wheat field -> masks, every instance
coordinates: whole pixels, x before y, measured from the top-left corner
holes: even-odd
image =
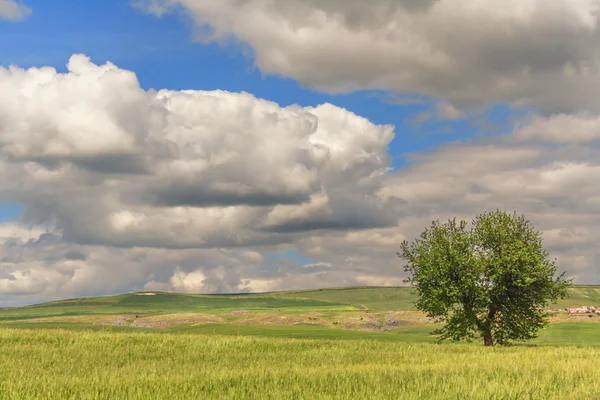
[[[239,337],[213,335],[49,330],[37,330],[0,328],[0,399],[191,399],[221,398],[228,399],[543,399],[600,399],[600,380],[598,376],[599,347],[519,346],[508,348],[487,348],[474,344],[390,343],[367,340],[342,340]]]

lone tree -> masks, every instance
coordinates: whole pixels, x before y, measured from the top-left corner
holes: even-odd
[[[524,216],[498,210],[479,215],[473,221],[469,230],[467,222],[454,219],[442,224],[437,220],[412,243],[404,241],[398,256],[407,261],[405,271],[409,273],[408,282],[415,286],[418,297],[415,306],[437,320],[445,322],[444,327],[431,333],[440,335],[440,340],[449,339],[457,341],[463,339],[470,341],[478,335],[482,337],[486,346],[509,345],[512,340],[524,340],[537,337],[537,330],[547,323],[544,307],[560,298],[566,297],[571,280],[565,279],[564,273],[555,278],[556,269],[555,260],[550,260],[548,254],[542,247],[542,236]]]

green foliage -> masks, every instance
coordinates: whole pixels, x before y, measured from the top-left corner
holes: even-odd
[[[570,281],[565,279],[563,274],[555,278],[556,266],[543,248],[541,234],[522,216],[497,210],[477,216],[469,230],[467,221],[458,222],[454,219],[442,224],[437,220],[412,243],[404,241],[398,256],[407,261],[405,269],[410,275],[408,281],[415,286],[417,294],[416,307],[432,317],[444,322],[444,326],[434,332],[442,339],[471,340],[480,335],[486,345],[507,345],[516,340],[534,339],[538,330],[546,324],[546,314],[542,309],[552,302],[566,297]]]
[[[365,340],[315,340],[178,334],[0,329],[0,399],[327,399],[596,399],[600,390],[600,382],[597,378],[597,365],[600,349],[592,347],[532,347],[491,349],[470,345],[439,345],[427,343],[395,343]]]

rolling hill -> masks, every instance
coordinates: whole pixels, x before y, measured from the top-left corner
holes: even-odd
[[[347,287],[339,288],[248,294],[215,294],[209,295],[157,292],[145,292],[125,294],[114,296],[72,299],[56,301],[19,308],[0,309],[0,320],[12,320],[61,315],[96,314],[137,314],[208,313],[221,313],[239,310],[300,312],[319,311],[368,311],[372,312],[391,311],[412,311],[415,297],[413,290],[408,287]],[[564,308],[569,306],[592,305],[600,305],[600,286],[575,286],[569,289],[570,297],[551,307]]]

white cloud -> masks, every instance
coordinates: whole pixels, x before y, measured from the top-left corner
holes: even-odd
[[[566,114],[562,113],[547,117],[537,116],[533,117],[516,130],[515,137],[524,141],[540,141],[559,144],[579,143],[580,144],[600,141],[600,116],[589,114]]]
[[[264,261],[264,257],[258,252],[250,250],[249,250],[242,252],[242,256],[247,260],[254,264],[259,265]]]
[[[59,233],[42,233],[29,241],[1,240],[0,252],[0,305],[5,306],[31,303],[57,299],[148,290],[180,291],[201,293],[234,292],[245,290],[256,290],[262,287],[260,283],[255,287],[249,281],[260,282],[266,276],[260,272],[262,260],[260,253],[247,249],[192,249],[180,250],[153,248],[117,248],[76,244],[65,241]],[[4,224],[0,224],[0,230],[5,231]]]
[[[458,106],[480,106],[487,103],[504,102],[551,111],[600,111],[600,100],[596,94],[600,85],[600,57],[598,12],[600,0],[557,0],[549,2],[534,0],[510,1],[499,8],[494,0],[457,1],[453,0],[377,0],[368,2],[361,0],[295,0],[285,1],[245,0],[152,0],[139,3],[149,5],[151,11],[165,12],[178,4],[190,13],[200,27],[210,26],[210,32],[202,28],[201,40],[224,41],[232,37],[252,47],[256,64],[263,72],[289,76],[307,86],[335,92],[363,89],[379,89],[421,94],[445,99]]]
[[[205,282],[207,278],[202,271],[198,270],[187,273],[178,268],[177,267],[173,275],[170,279],[171,286],[175,291],[182,292],[187,292],[198,293],[202,292],[203,287]]]
[[[14,0],[0,0],[0,19],[4,19],[8,20],[17,21],[24,19],[32,13],[31,9],[22,3],[18,1]]]
[[[5,179],[0,188],[14,200],[25,204],[25,220],[34,222],[50,221],[63,232],[67,240],[116,246],[191,247],[233,246],[288,241],[286,235],[274,236],[271,231],[294,233],[319,229],[367,228],[387,223],[385,205],[378,204],[372,194],[379,185],[389,163],[387,146],[393,137],[393,126],[378,126],[346,110],[327,104],[314,107],[289,106],[284,108],[246,93],[191,91],[145,91],[141,89],[135,75],[110,63],[98,67],[83,55],[74,55],[68,63],[68,74],[59,74],[52,68],[0,69],[0,92],[20,95],[0,97],[0,172],[17,179]],[[318,206],[311,206],[311,199],[321,199]]]
[[[593,240],[599,234],[600,218],[600,185],[597,179],[600,169],[598,162],[598,149],[590,149],[585,146],[568,146],[548,147],[540,144],[525,146],[513,137],[509,137],[487,142],[477,141],[464,144],[447,145],[434,152],[420,158],[410,167],[388,176],[388,180],[380,192],[383,197],[396,196],[406,201],[403,212],[411,217],[400,218],[399,228],[404,232],[415,234],[417,230],[412,221],[420,221],[422,227],[431,219],[459,217],[470,220],[477,213],[498,208],[524,213],[535,225],[545,233],[546,244],[552,255],[557,257],[561,268],[577,276],[580,283],[599,282],[600,277],[593,266],[600,262],[600,254]],[[571,264],[576,254],[585,255],[586,263],[579,261],[577,266]]]
[[[275,290],[281,283],[281,279],[263,279],[257,278],[255,279],[248,279],[243,282],[244,286],[240,288],[242,291],[263,293]]]
[[[528,116],[511,135],[444,145],[435,150],[411,155],[409,166],[390,172],[388,148],[395,128],[378,125],[330,103],[314,107],[283,107],[248,94],[217,91],[142,91],[134,74],[111,64],[96,66],[83,56],[73,56],[66,74],[59,74],[52,68],[0,70],[0,196],[26,205],[22,223],[0,223],[0,305],[12,305],[68,297],[148,290],[171,290],[207,293],[296,289],[333,286],[401,283],[404,274],[395,253],[401,240],[415,238],[433,219],[470,218],[481,211],[499,208],[523,212],[545,233],[547,246],[560,265],[582,283],[600,283],[597,267],[600,253],[593,240],[600,235],[600,195],[596,116],[591,113]],[[274,261],[264,254],[284,254],[292,249],[314,261],[302,262],[285,257]],[[450,108],[442,112],[448,117],[459,116]]]
[[[460,110],[451,104],[446,102],[439,102],[436,106],[436,112],[439,118],[446,120],[456,120],[465,118],[465,114]]]
[[[20,243],[25,243],[31,240],[36,240],[43,234],[48,231],[42,227],[38,226],[28,227],[18,223],[12,222],[7,222],[0,225],[0,242],[5,242],[9,240]]]
[[[307,264],[303,265],[303,268],[310,269],[324,269],[331,268],[332,266],[332,264],[327,262],[317,262],[319,263],[315,263]]]

